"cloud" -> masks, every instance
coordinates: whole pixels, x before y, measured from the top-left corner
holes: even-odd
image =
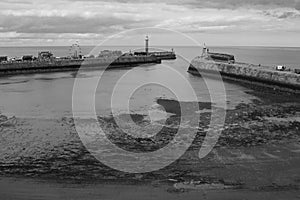
[[[279,0],[212,0],[208,1],[202,0],[195,0],[191,1],[192,5],[200,7],[206,7],[217,8],[221,9],[224,8],[235,8],[248,7],[257,8],[261,7],[266,8],[284,8],[282,7],[291,8],[295,8],[296,4],[298,0],[283,0],[285,1]]]
[[[112,0],[114,1],[108,0],[102,0],[106,2],[130,3],[140,4],[154,3],[161,3],[161,2],[165,3],[169,5],[175,5],[186,6],[194,8],[211,8],[224,9],[228,8],[232,9],[248,7],[253,7],[258,8],[256,7],[273,8],[284,8],[282,7],[288,8],[292,8],[299,9],[300,7],[300,1],[298,0],[163,0],[165,1],[157,0]],[[97,0],[69,0],[67,1],[89,2],[100,2]]]
[[[298,10],[300,10],[300,0],[298,0],[295,5],[295,9]]]
[[[285,10],[281,10],[283,9],[279,10],[278,9],[276,10],[269,10],[263,11],[263,13],[265,16],[272,17],[280,19],[291,19],[295,18],[300,17],[300,12],[296,10],[290,10],[292,9]]]
[[[282,35],[286,32],[292,32],[299,33],[300,13],[300,0],[199,0],[146,0],[142,1],[130,0],[117,0],[113,1],[105,0],[54,0],[50,1],[46,0],[15,0],[11,1],[7,0],[0,1],[0,34],[3,42],[5,38],[11,38],[23,40],[32,40],[37,39],[45,40],[50,39],[56,41],[78,38],[83,38],[89,40],[96,39],[100,39],[121,31],[130,29],[146,27],[156,27],[167,28],[187,33],[216,33],[222,35],[222,33],[247,33],[251,31],[261,32],[265,31],[280,31]]]
[[[105,17],[101,17],[101,21],[99,18],[88,18],[68,16],[64,17],[60,16],[42,17],[30,16],[25,16],[21,17],[17,16],[2,16],[0,20],[1,28],[0,32],[6,32],[13,31],[21,33],[110,33],[116,31],[133,28],[139,27],[143,24],[151,23],[151,21],[137,21],[129,19],[124,19],[116,17],[111,16]]]
[[[23,1],[21,0],[3,0],[0,2],[10,4],[32,4],[32,2],[24,0]]]
[[[299,13],[291,12],[283,12],[282,14],[277,17],[280,19],[284,19],[293,17],[297,17],[300,16]]]

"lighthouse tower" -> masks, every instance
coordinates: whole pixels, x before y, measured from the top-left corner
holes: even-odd
[[[200,56],[205,57],[208,55],[208,50],[209,52],[208,47],[207,49],[205,42],[203,46],[202,55]]]
[[[145,39],[145,51],[147,55],[149,52],[149,39],[148,34]]]

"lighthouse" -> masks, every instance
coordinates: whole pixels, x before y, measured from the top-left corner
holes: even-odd
[[[149,52],[149,39],[148,34],[145,39],[145,51],[147,55]]]
[[[208,53],[209,50],[208,49],[206,46],[206,45],[204,42],[202,53],[202,57],[206,57]]]

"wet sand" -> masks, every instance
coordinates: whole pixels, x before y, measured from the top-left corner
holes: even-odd
[[[201,115],[200,129],[191,147],[181,158],[164,169],[144,174],[130,174],[113,170],[96,160],[83,146],[75,129],[73,119],[68,117],[56,119],[20,118],[2,124],[7,120],[3,115],[1,124],[0,157],[0,194],[3,199],[202,199],[299,199],[300,175],[300,120],[300,109],[299,96],[261,88],[257,88],[251,93],[258,98],[251,103],[240,103],[236,108],[227,111],[226,121],[220,138],[216,146],[208,156],[200,160],[197,155],[204,138],[210,117],[209,109],[212,105],[206,102],[199,102],[200,107],[205,111]],[[165,99],[156,101],[171,114],[166,122],[167,126],[158,136],[149,138],[145,140],[137,140],[120,133],[112,117],[99,116],[99,122],[106,128],[109,138],[115,143],[132,151],[151,151],[163,146],[171,140],[178,127],[180,114],[177,101]],[[134,115],[134,122],[147,127],[150,123],[144,115]],[[156,126],[161,127],[165,125],[158,122]]]
[[[62,199],[66,200],[70,199],[74,200],[85,199],[94,200],[105,199],[109,200],[118,199],[126,200],[143,199],[148,200],[173,199],[177,200],[182,199],[189,199],[193,200],[206,199],[218,199],[222,200],[243,199],[272,199],[276,200],[285,199],[299,199],[299,192],[297,191],[284,190],[264,191],[254,191],[242,189],[236,190],[231,189],[225,190],[192,190],[188,192],[181,191],[179,192],[172,192],[172,186],[165,186],[159,187],[151,185],[136,185],[114,184],[87,184],[65,183],[60,183],[42,180],[38,180],[13,178],[0,178],[1,195],[1,199],[12,199],[19,200],[36,199],[43,200]]]

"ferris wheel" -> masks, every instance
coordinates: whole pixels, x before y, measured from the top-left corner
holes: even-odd
[[[70,46],[69,51],[70,57],[74,58],[77,59],[75,58],[80,58],[82,54],[81,48],[79,44],[78,45],[78,41],[77,40],[75,44],[72,44],[72,46]]]

